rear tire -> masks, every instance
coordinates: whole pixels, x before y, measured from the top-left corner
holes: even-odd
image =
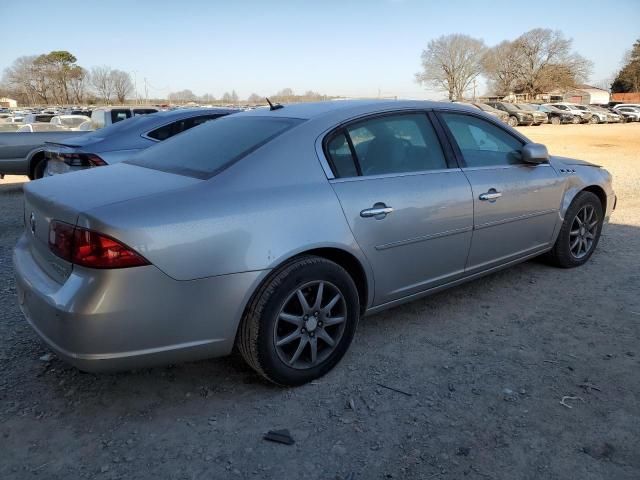
[[[46,167],[46,160],[43,158],[38,160],[35,164],[33,171],[32,180],[35,180],[43,178],[45,169]]]
[[[601,234],[604,219],[603,208],[599,198],[591,192],[583,191],[577,195],[567,210],[562,226],[553,248],[549,253],[549,260],[556,266],[564,268],[571,268],[583,265],[589,260],[596,248]]]
[[[352,342],[360,315],[358,291],[350,275],[338,264],[318,256],[304,256],[287,263],[274,272],[256,292],[246,311],[239,328],[236,343],[245,361],[257,372],[268,380],[279,385],[296,386],[309,382],[327,373],[340,361]]]

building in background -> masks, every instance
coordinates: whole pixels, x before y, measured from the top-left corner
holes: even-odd
[[[594,104],[605,105],[609,103],[610,99],[610,93],[606,90],[587,85],[581,85],[576,88],[566,91],[563,95],[563,101],[579,104]]]
[[[3,97],[1,98],[0,99],[0,107],[3,108],[17,108],[17,101],[13,99]]]

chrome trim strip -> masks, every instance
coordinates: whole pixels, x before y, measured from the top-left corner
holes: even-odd
[[[376,246],[375,247],[376,250],[384,250],[401,246],[416,243],[433,239],[445,237],[468,232],[472,231],[474,227],[465,227],[461,228],[437,233],[409,239],[392,242]]]
[[[439,169],[429,170],[424,170],[409,172],[403,172],[374,175],[367,175],[352,177],[330,179],[330,183],[343,183],[361,181],[391,178],[411,176],[427,175],[431,174],[452,173],[454,172],[461,173],[461,169],[456,167],[456,168]]]
[[[549,214],[558,212],[558,209],[550,209],[546,210],[523,215],[516,217],[508,218],[473,226],[476,231],[477,230],[490,227],[513,222],[525,219]]]

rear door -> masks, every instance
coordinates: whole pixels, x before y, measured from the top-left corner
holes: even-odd
[[[325,143],[325,151],[336,178],[329,180],[338,197],[356,240],[372,265],[375,279],[375,304],[379,305],[417,293],[460,277],[463,273],[471,239],[473,203],[469,183],[460,169],[448,162],[433,125],[425,111],[387,114],[358,120],[330,134]]]
[[[541,250],[551,243],[555,227],[559,217],[559,211],[563,190],[563,181],[548,163],[536,165],[524,163],[520,158],[520,150],[524,144],[522,140],[500,126],[482,117],[465,113],[442,112],[438,114],[449,133],[460,161],[464,165],[462,169],[469,180],[473,191],[474,213],[473,237],[466,269],[468,274],[496,266]]]

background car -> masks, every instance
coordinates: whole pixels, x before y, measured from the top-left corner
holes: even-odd
[[[27,132],[31,133],[38,132],[67,131],[70,130],[62,126],[46,122],[40,122],[36,123],[31,123],[25,124],[19,127],[16,131],[19,132]]]
[[[99,129],[135,116],[157,113],[159,110],[154,107],[98,107],[91,112],[91,119],[94,129]]]
[[[614,111],[618,113],[623,115],[631,121],[640,121],[640,107],[628,106],[614,106]]]
[[[50,123],[71,130],[78,130],[79,126],[83,123],[92,120],[88,117],[83,115],[59,115],[51,117]]]
[[[479,102],[473,102],[470,104],[490,115],[492,115],[498,118],[503,122],[508,123],[509,115],[507,112],[497,109],[485,103]]]
[[[83,134],[75,138],[68,138],[62,143],[48,142],[45,148],[45,157],[47,161],[45,175],[50,176],[98,166],[111,165],[130,158],[140,151],[200,124],[238,111],[230,109],[198,109],[183,109],[156,113],[152,115],[141,115],[121,121],[90,133]]]
[[[549,123],[556,125],[570,123],[574,123],[575,116],[569,113],[556,108],[552,105],[534,105],[538,110],[543,112],[547,115]]]
[[[520,109],[512,103],[504,102],[494,102],[490,101],[485,103],[499,110],[506,112],[509,116],[506,123],[513,127],[520,125],[528,126],[534,124],[534,118],[533,113]]]
[[[575,104],[565,103],[554,103],[553,106],[559,109],[570,113],[574,115],[575,119],[575,123],[589,123],[593,114],[585,109],[576,108]]]
[[[533,115],[533,124],[531,125],[537,126],[550,121],[546,113],[538,109],[537,106],[525,103],[515,104],[515,105],[522,110],[529,112]]]
[[[17,292],[25,316],[60,358],[88,371],[123,369],[225,355],[237,347],[249,365],[267,379],[280,385],[299,385],[325,374],[339,362],[351,344],[361,314],[371,314],[546,253],[552,263],[565,268],[584,265],[594,253],[604,223],[616,205],[609,172],[584,161],[550,157],[546,148],[475,108],[451,103],[361,100],[289,105],[238,113],[207,123],[148,148],[129,161],[110,167],[54,177],[24,185],[24,231],[14,251]]]

